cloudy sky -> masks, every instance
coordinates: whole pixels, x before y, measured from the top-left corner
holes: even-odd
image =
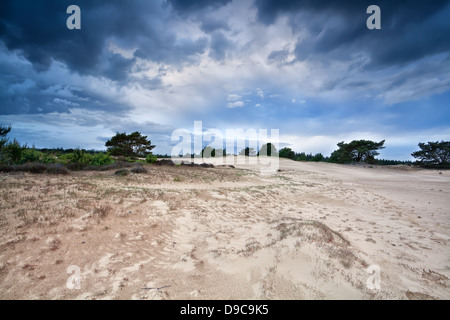
[[[179,128],[192,129],[196,120],[203,121],[203,128],[232,129],[280,129],[280,147],[287,146],[298,152],[321,152],[328,156],[336,147],[336,143],[356,139],[387,140],[380,158],[409,159],[419,142],[450,140],[450,1],[403,1],[249,0],[69,0],[1,0],[0,5],[0,123],[13,125],[10,137],[37,147],[79,147],[89,149],[105,149],[104,142],[117,132],[140,131],[151,139],[157,153],[169,153],[176,142],[171,142],[172,132]],[[381,30],[368,30],[366,7],[376,3],[381,9]],[[81,8],[81,30],[68,30],[66,8],[73,3]]]

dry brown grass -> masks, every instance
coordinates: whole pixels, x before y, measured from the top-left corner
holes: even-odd
[[[186,198],[178,193],[166,190],[146,189],[146,185],[154,186],[170,183],[213,182],[219,180],[235,181],[235,174],[230,174],[231,170],[220,168],[209,169],[194,167],[177,167],[142,165],[138,171],[146,174],[136,174],[124,176],[116,175],[114,169],[106,171],[89,171],[71,172],[67,175],[57,176],[48,174],[12,173],[1,173],[0,178],[0,227],[26,227],[38,224],[43,227],[56,226],[67,219],[79,217],[90,212],[99,221],[107,218],[110,214],[115,212],[117,205],[122,206],[126,203],[130,204],[130,199],[139,198],[138,203],[142,205],[149,199],[159,199],[167,203],[170,210],[174,211],[183,208]]]
[[[331,229],[322,222],[312,220],[310,221],[299,221],[291,223],[281,223],[275,228],[280,232],[279,237],[280,241],[290,236],[299,237],[295,245],[296,247],[300,247],[302,242],[308,242],[323,243],[328,245],[327,248],[330,257],[339,260],[342,265],[347,269],[353,266],[354,262],[359,260],[355,255],[353,251],[349,248],[350,242],[338,232]],[[365,262],[359,261],[363,264]]]
[[[349,243],[340,233],[333,230],[327,226],[323,223],[318,221],[310,220],[312,221],[305,221],[290,223],[280,223],[276,228],[280,233],[280,240],[285,239],[287,236],[292,235],[299,237],[306,237],[308,241],[334,242],[348,245]]]
[[[97,207],[95,207],[93,211],[93,215],[95,218],[102,219],[106,218],[111,212],[112,211],[112,207],[110,205],[106,204],[102,204]]]
[[[46,244],[48,245],[49,250],[55,251],[56,250],[61,246],[61,242],[60,240],[56,238],[51,237],[46,240]]]
[[[263,247],[261,243],[254,238],[252,237],[248,239],[247,238],[245,248],[237,252],[238,254],[243,256],[248,257],[252,255]]]

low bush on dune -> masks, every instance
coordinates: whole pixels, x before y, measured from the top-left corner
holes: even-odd
[[[143,168],[145,167],[139,166],[135,166],[137,167],[133,167],[131,170],[132,173],[147,173],[147,169]]]
[[[0,164],[0,172],[6,173],[14,171],[14,167],[10,165]]]
[[[125,169],[120,169],[122,170],[117,170],[115,173],[115,175],[121,176],[125,176],[129,174],[130,172],[129,170]]]
[[[20,171],[34,173],[38,174],[43,173],[46,171],[47,167],[45,164],[37,163],[24,163],[26,164],[15,166],[15,171]]]
[[[117,170],[115,174],[118,175],[127,175],[123,172],[143,173],[147,173],[147,169],[140,165],[136,166],[136,163],[122,162],[116,162],[105,165],[87,165],[80,163],[69,163],[65,165],[61,163],[51,163],[30,162],[18,165],[4,164],[0,164],[0,172],[6,173],[15,172],[27,172],[37,174],[41,174],[45,173],[52,174],[67,174],[71,171],[100,171]],[[132,167],[131,171],[122,168],[129,168]]]
[[[41,174],[45,173],[54,174],[68,174],[69,170],[63,165],[59,164],[53,164],[31,163],[27,163],[20,165],[0,165],[0,172],[26,172],[36,174]]]
[[[99,152],[94,154],[86,152],[86,150],[82,149],[76,149],[71,153],[65,154],[59,157],[59,158],[63,164],[66,164],[69,169],[75,171],[80,170],[84,170],[87,168],[100,167],[110,165],[114,163],[114,159],[107,153]]]
[[[53,174],[68,174],[69,172],[69,170],[64,165],[58,164],[48,164],[46,168],[46,173]]]

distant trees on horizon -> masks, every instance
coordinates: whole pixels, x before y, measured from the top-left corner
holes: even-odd
[[[166,155],[153,155],[151,151],[155,148],[147,137],[136,131],[130,134],[118,133],[105,143],[108,152],[92,150],[88,151],[79,148],[73,149],[56,148],[52,149],[41,149],[31,148],[26,145],[21,145],[15,138],[11,141],[6,137],[12,130],[11,126],[0,125],[0,164],[14,165],[28,163],[68,164],[73,163],[80,165],[102,165],[111,164],[115,160],[109,156],[121,156],[128,161],[138,161],[137,157],[146,157],[146,163],[154,163],[157,157],[169,157]],[[253,148],[247,147],[241,150],[238,154],[250,157],[264,155],[291,159],[297,161],[307,161],[341,163],[348,163],[363,162],[382,165],[413,164],[413,161],[407,161],[376,159],[379,154],[379,150],[384,149],[385,140],[378,142],[367,140],[354,140],[349,143],[342,141],[337,143],[338,149],[332,152],[329,158],[320,153],[315,154],[302,152],[298,153],[287,147],[277,150],[274,144],[269,142],[261,146],[258,151]],[[438,142],[418,143],[420,150],[411,153],[411,156],[417,159],[414,164],[429,168],[450,168],[450,141],[436,141]],[[227,149],[216,149],[208,146],[203,149],[199,155],[187,154],[184,157],[207,157],[227,156]]]
[[[325,157],[320,153],[318,153],[314,155],[311,153],[307,154],[304,152],[299,153],[295,153],[291,148],[285,147],[285,148],[279,150],[279,157],[291,159],[297,161],[310,161],[317,162],[326,161],[329,159]]]
[[[246,147],[246,148],[241,150],[239,154],[239,155],[250,156],[256,156],[257,154],[257,152],[253,149],[255,148]]]

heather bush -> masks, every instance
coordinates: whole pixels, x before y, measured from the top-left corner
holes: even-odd
[[[132,173],[147,173],[147,169],[143,168],[145,167],[139,166],[135,166],[137,167],[133,167],[131,170]]]
[[[40,174],[45,172],[47,168],[46,165],[39,163],[25,163],[25,164],[14,166],[14,171],[20,171],[33,173]]]
[[[69,173],[68,168],[61,164],[49,164],[47,165],[46,166],[46,172],[50,174],[67,174]]]
[[[115,175],[124,176],[128,175],[130,172],[129,170],[125,169],[120,169],[122,170],[117,170],[115,173]]]

